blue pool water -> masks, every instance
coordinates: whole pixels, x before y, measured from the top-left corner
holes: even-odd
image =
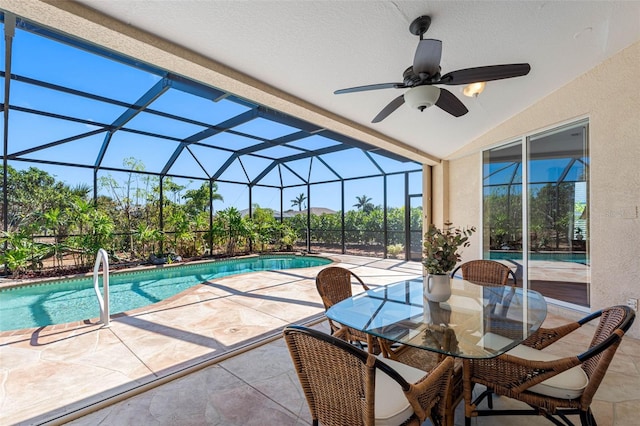
[[[262,256],[250,258],[218,261],[190,265],[148,269],[140,271],[110,273],[110,308],[111,314],[127,311],[152,304],[168,298],[202,282],[227,276],[257,271],[312,267],[330,264],[331,260],[325,258],[297,256]],[[0,290],[0,331],[29,328],[84,320],[99,317],[99,307],[93,287],[93,278],[85,278],[46,282]]]
[[[529,254],[529,260],[555,261],[572,262],[574,263],[589,264],[589,260],[587,254],[583,252],[534,252]],[[516,251],[511,252],[505,251],[491,251],[488,258],[485,252],[485,258],[496,260],[508,260],[512,259],[517,260],[522,260],[522,252]]]

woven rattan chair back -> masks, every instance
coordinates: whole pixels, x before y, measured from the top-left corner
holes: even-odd
[[[335,304],[352,296],[352,278],[360,283],[364,290],[369,289],[357,275],[351,271],[345,268],[333,266],[334,267],[328,267],[320,271],[316,277],[316,287],[322,299],[325,309],[329,308]]]
[[[380,369],[400,385],[415,413],[412,422],[404,423],[419,425],[430,416],[438,424],[444,412],[444,404],[454,360],[449,357],[430,373],[414,384],[410,384],[395,370],[372,355],[333,336],[300,326],[287,326],[283,333],[310,411],[314,425],[326,425],[373,426],[375,422],[375,380],[376,370]]]
[[[477,405],[486,392],[472,402],[471,392],[475,383],[483,384],[496,393],[524,402],[533,408],[532,412],[524,410],[515,410],[513,414],[542,414],[556,424],[562,424],[552,415],[557,415],[566,420],[566,415],[579,414],[582,426],[596,424],[590,406],[594,396],[605,375],[622,338],[635,320],[635,312],[626,306],[620,305],[607,308],[589,315],[581,320],[553,328],[540,328],[522,344],[540,350],[549,347],[582,326],[599,318],[591,343],[586,351],[576,355],[548,361],[539,361],[520,358],[506,354],[491,360],[464,360],[465,425],[469,425],[471,416],[498,414],[511,414],[506,410],[478,410]],[[530,387],[559,374],[579,365],[588,377],[588,382],[582,393],[574,399],[561,398],[528,391]]]
[[[491,260],[473,260],[460,265],[453,271],[452,276],[459,270],[462,272],[462,279],[484,285],[508,285],[509,276],[512,275],[515,283],[515,277],[509,267],[499,262]]]
[[[326,310],[335,304],[352,296],[352,279],[358,282],[364,290],[370,290],[357,275],[348,269],[334,266],[335,267],[328,267],[319,272],[316,278],[316,287]],[[340,338],[347,341],[357,343],[362,347],[367,346],[369,352],[376,354],[380,351],[377,339],[372,336],[361,331],[349,328],[327,318],[331,329],[331,333]]]
[[[603,351],[596,355],[588,358],[582,363],[582,367],[589,378],[589,382],[583,393],[581,404],[585,409],[589,406],[615,354],[623,336],[630,326],[634,319],[635,315],[632,310],[624,306],[614,306],[602,310],[599,322],[589,347],[593,351],[601,345],[605,347]]]

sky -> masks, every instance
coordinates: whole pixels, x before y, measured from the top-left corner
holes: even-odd
[[[12,49],[11,73],[118,101],[123,104],[115,105],[95,99],[89,99],[31,84],[21,79],[11,81],[8,141],[8,154],[23,153],[20,157],[39,160],[78,163],[89,167],[79,168],[14,161],[8,162],[13,168],[22,169],[33,166],[43,169],[70,185],[93,183],[93,167],[105,139],[101,124],[112,124],[137,100],[162,80],[161,76],[22,29],[17,27]],[[120,168],[130,157],[143,164],[145,171],[160,172],[182,140],[205,130],[204,124],[215,125],[249,110],[247,106],[225,99],[216,102],[171,87],[150,104],[150,108],[165,113],[185,117],[193,122],[187,123],[142,111],[125,124],[125,128],[140,132],[149,132],[168,136],[171,140],[133,132],[117,131],[111,139],[101,165]],[[343,178],[380,174],[379,169],[360,149],[352,149],[323,155],[324,163],[315,159],[302,159],[288,164],[291,169],[275,168],[260,183],[279,186],[281,173],[286,185],[303,184],[302,177],[316,183],[337,178],[325,163]],[[274,160],[243,155],[242,161],[235,160],[220,177],[217,190],[225,200],[216,203],[216,210],[232,206],[243,209],[250,203],[248,186],[222,182],[252,180]],[[177,158],[169,173],[204,178],[215,173],[231,155],[229,151],[192,145]],[[367,195],[375,205],[383,205],[383,177],[362,180],[346,180],[345,185],[345,209],[352,209],[357,196]],[[233,129],[267,139],[274,139],[294,133],[300,130],[262,118],[256,118]],[[270,148],[265,154],[275,159],[301,153],[300,149],[315,149],[336,145],[337,141],[318,135],[291,144]],[[311,186],[311,206],[341,210],[339,182]],[[200,141],[216,148],[241,149],[262,141],[224,132]],[[277,189],[256,187],[252,194],[252,202],[280,211],[280,195]],[[388,176],[388,206],[397,207],[404,205],[404,175]],[[422,169],[417,163],[403,163],[375,154],[370,154],[385,171],[396,172]],[[284,189],[283,210],[291,208],[291,201],[306,190],[305,186]],[[410,194],[421,194],[421,173],[410,173]],[[203,181],[196,179],[173,178],[174,182],[189,189],[199,188]],[[61,144],[30,152],[23,151],[80,135],[87,136]],[[101,171],[98,176],[109,175],[117,180],[124,181],[125,173]],[[6,71],[4,41],[0,58],[1,70]],[[20,109],[44,110],[48,115],[37,115]],[[56,114],[73,117],[77,121],[61,120]],[[4,100],[4,80],[0,86],[1,95]]]

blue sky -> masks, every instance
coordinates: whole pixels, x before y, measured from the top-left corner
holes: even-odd
[[[161,76],[17,28],[13,44],[11,73],[130,104],[134,102],[161,80]],[[122,131],[114,133],[102,163],[104,167],[122,167],[125,159],[132,157],[143,162],[146,171],[160,172],[181,140],[208,128],[200,124],[217,124],[248,110],[247,106],[226,99],[215,102],[171,87],[149,106],[161,112],[188,118],[195,123],[187,123],[144,112],[138,114],[124,126],[129,129],[166,135],[174,140]],[[15,107],[38,110],[102,124],[111,124],[127,110],[126,105],[117,105],[64,93],[13,79],[11,83],[10,104]],[[102,127],[84,122],[75,122],[11,109],[9,123],[9,153],[14,153],[97,130]],[[77,163],[93,167],[105,137],[102,132],[45,149],[24,154],[23,158]],[[227,160],[232,153],[224,150],[192,145],[184,150],[170,170],[174,174],[204,178],[215,173]],[[280,172],[286,184],[303,183],[298,176],[318,182],[337,178],[322,162],[308,158],[289,163],[290,170],[276,168],[260,182],[279,186]],[[344,178],[378,174],[379,170],[359,149],[323,154],[322,159]],[[345,182],[345,207],[349,210],[356,201],[356,196],[367,195],[375,205],[383,204],[383,180],[379,178]],[[220,180],[245,181],[253,179],[274,160],[244,155],[241,161],[235,160],[221,176]],[[11,161],[10,166],[19,169],[34,166],[45,170],[71,185],[94,182],[92,168],[77,168]],[[233,129],[267,139],[273,139],[295,133],[298,129],[261,118],[257,118]],[[301,153],[300,149],[316,149],[338,144],[334,140],[316,135],[286,146],[276,146],[263,153],[275,159]],[[311,206],[341,209],[339,182],[312,186]],[[248,207],[248,186],[219,182],[218,187],[225,200],[217,203],[216,210],[232,206],[242,209]],[[201,140],[205,145],[238,150],[253,145],[261,141],[226,132]],[[404,205],[404,175],[388,177],[388,206]],[[257,187],[253,193],[253,202],[276,210],[280,209],[279,190]],[[401,163],[386,157],[370,154],[385,171],[392,172],[421,169],[416,163]],[[305,185],[284,190],[284,210],[289,209],[293,198],[306,190]],[[410,193],[422,193],[420,173],[411,173]],[[200,187],[202,180],[174,178],[175,182],[191,189]],[[100,172],[99,176],[109,174],[118,180],[124,180],[124,174],[116,172]],[[4,43],[2,43],[1,66],[5,71]]]

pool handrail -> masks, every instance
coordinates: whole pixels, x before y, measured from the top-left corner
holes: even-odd
[[[104,327],[109,327],[110,318],[109,305],[109,265],[107,252],[102,248],[98,250],[96,258],[93,275],[93,283],[95,292],[99,303],[100,313],[100,322],[104,324]],[[99,269],[102,262],[103,268],[103,292],[104,296],[101,295],[99,289]]]

